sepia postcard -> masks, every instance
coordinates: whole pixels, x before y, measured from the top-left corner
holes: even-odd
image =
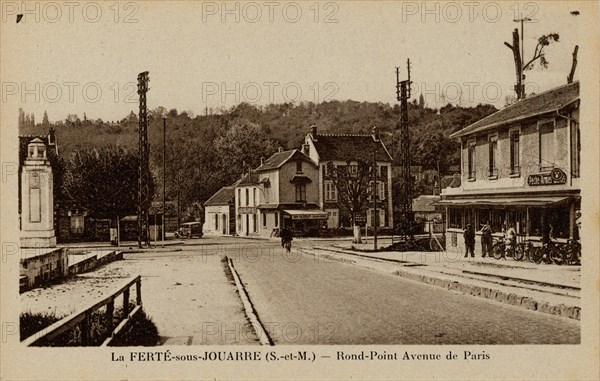
[[[427,380],[599,380],[600,272],[599,1],[125,1],[0,1],[0,18],[1,305],[0,379],[5,380]]]

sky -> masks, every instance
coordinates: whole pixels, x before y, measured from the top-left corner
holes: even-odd
[[[549,68],[542,70],[537,67],[526,73],[527,93],[539,92],[564,84],[571,65],[571,54],[575,45],[579,45],[580,53],[590,46],[579,35],[587,26],[586,12],[597,3],[551,2],[358,2],[298,2],[286,1],[242,2],[114,2],[35,2],[27,3],[4,1],[2,5],[1,44],[2,113],[16,124],[19,106],[40,120],[46,110],[51,121],[65,119],[68,114],[86,115],[88,119],[118,120],[139,107],[136,89],[137,73],[149,70],[148,108],[161,106],[203,115],[207,109],[227,108],[244,101],[258,105],[291,101],[319,102],[332,99],[395,103],[396,67],[400,66],[400,79],[406,79],[406,60],[410,59],[414,99],[423,94],[428,107],[439,107],[449,102],[466,106],[487,102],[503,108],[507,96],[512,96],[515,74],[512,52],[503,43],[512,41],[512,30],[521,25],[513,20],[523,16],[532,20],[524,24],[525,57],[531,58],[539,35],[558,32],[561,40],[545,48]],[[16,16],[24,13],[23,19],[16,24]]]

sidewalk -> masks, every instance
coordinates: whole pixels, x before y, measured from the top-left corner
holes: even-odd
[[[71,249],[99,249],[104,248],[114,250],[120,250],[125,251],[134,249],[138,249],[138,245],[137,241],[124,241],[118,246],[113,245],[108,242],[85,242],[63,243],[59,243],[58,246],[65,247]],[[164,246],[169,246],[180,245],[185,244],[185,241],[173,240],[164,240]],[[150,248],[160,248],[163,246],[163,242],[161,241],[156,242],[156,245],[152,240]],[[143,248],[140,250],[149,249],[147,248]]]
[[[410,279],[446,288],[467,294],[485,298],[512,305],[575,319],[579,319],[580,311],[580,266],[537,265],[529,262],[489,258],[464,258],[462,253],[450,251],[444,252],[367,252],[352,250],[352,246],[359,249],[373,249],[372,243],[359,245],[347,243],[328,246],[313,247],[318,250],[317,255],[327,255],[365,267],[392,273]]]

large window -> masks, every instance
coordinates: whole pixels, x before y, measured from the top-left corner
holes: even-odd
[[[241,189],[238,189],[238,206],[241,206],[242,204],[241,195],[242,197]]]
[[[296,192],[296,202],[306,202],[306,185],[304,184],[297,184],[295,188]]]
[[[555,153],[554,120],[549,121],[545,122],[539,124],[539,163],[540,171],[549,171],[553,169],[555,161]]]
[[[84,216],[80,214],[75,214],[71,216],[70,222],[71,224],[70,229],[72,234],[83,234],[84,230]]]
[[[497,163],[498,143],[498,135],[493,135],[488,138],[489,147],[488,148],[489,153],[488,166],[488,176],[496,178],[498,177]]]
[[[520,131],[512,131],[510,134],[510,175],[516,175],[520,174]]]
[[[462,216],[463,212],[462,209],[454,208],[449,208],[448,210],[449,218],[448,222],[449,228],[462,228]]]
[[[219,216],[216,212],[214,215],[214,231],[218,231],[219,229],[218,225],[219,221]]]
[[[255,188],[253,188],[253,206],[257,206],[257,189]]]
[[[246,188],[245,191],[245,206],[249,206],[249,198],[250,200],[249,193],[249,188]]]
[[[328,201],[337,201],[337,190],[333,182],[331,181],[325,181],[325,200]]]
[[[298,173],[302,173],[302,160],[298,160],[297,162],[296,160],[296,172]]]
[[[468,179],[471,180],[475,180],[476,176],[475,171],[476,162],[475,161],[475,141],[470,141],[469,143],[468,141],[467,152],[467,167]]]

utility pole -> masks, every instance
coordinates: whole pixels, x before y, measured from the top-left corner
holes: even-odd
[[[373,150],[373,160],[372,164],[373,180],[372,192],[373,202],[373,223],[374,245],[374,250],[377,250],[377,234],[378,222],[377,199],[377,173],[376,154],[377,150]]]
[[[165,240],[165,229],[166,225],[165,221],[166,215],[166,117],[163,117],[163,175],[163,203],[162,226],[162,245],[164,248]]]
[[[408,121],[408,100],[411,96],[410,89],[411,84],[410,75],[410,60],[407,60],[407,65],[408,79],[400,82],[399,69],[400,68],[396,67],[397,84],[396,85],[397,99],[400,103],[400,120],[398,126],[400,130],[400,168],[401,172],[400,191],[400,230],[399,234],[401,239],[405,242],[413,242],[414,240],[412,229],[412,178],[410,170],[411,165],[410,148],[410,141]]]
[[[138,247],[142,248],[142,240],[149,246],[149,207],[151,202],[149,192],[149,149],[147,131],[148,122],[147,117],[146,94],[148,90],[149,72],[145,71],[138,75],[139,114],[139,140],[138,195]]]

